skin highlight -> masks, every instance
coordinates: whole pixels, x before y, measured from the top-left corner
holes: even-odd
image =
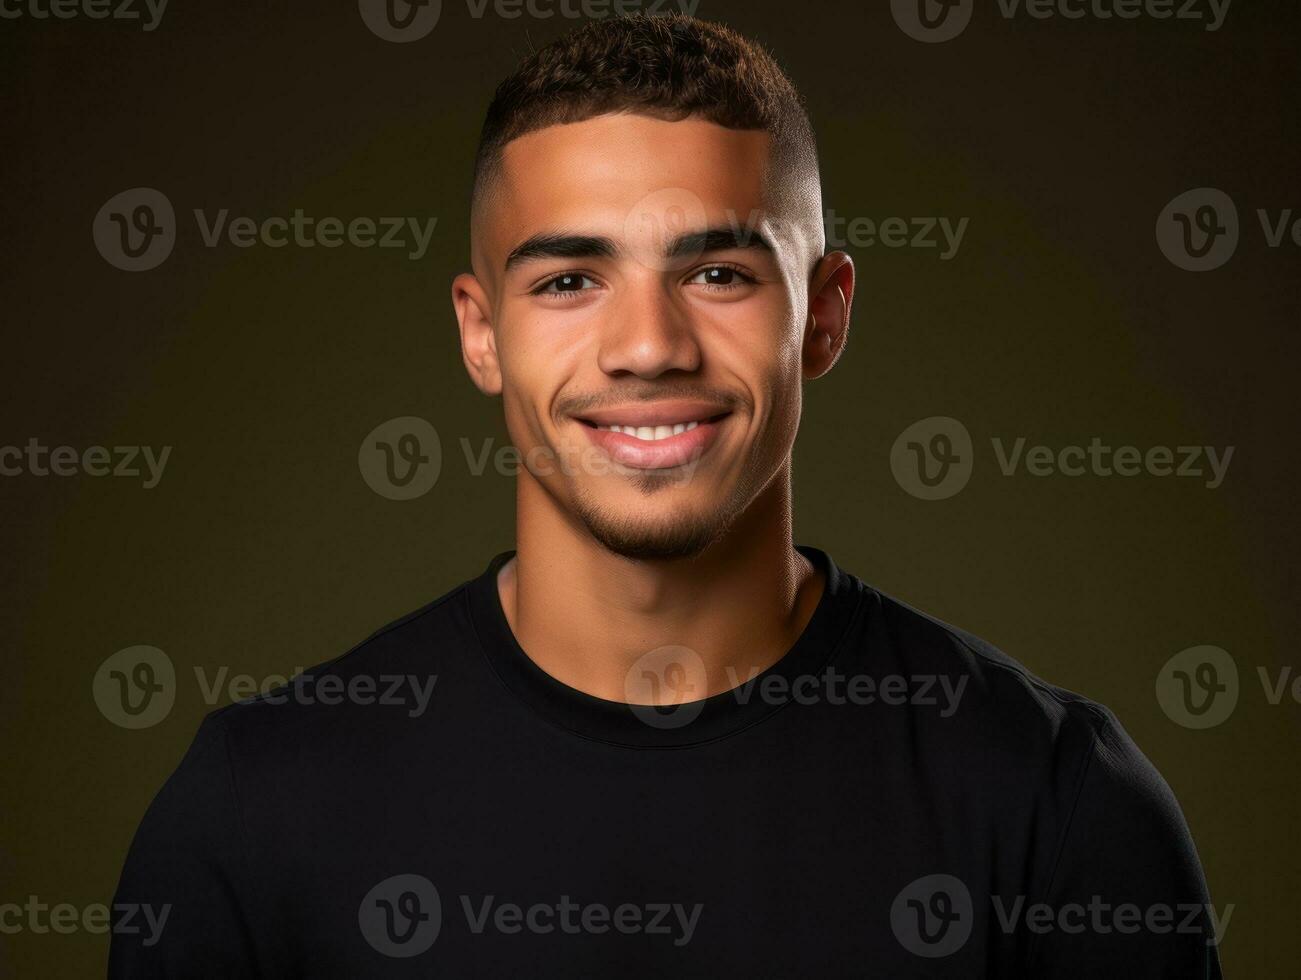
[[[669,705],[724,691],[779,659],[804,629],[822,591],[821,577],[792,546],[790,456],[801,413],[803,383],[829,371],[845,344],[854,280],[852,261],[842,253],[824,254],[817,178],[776,165],[768,133],[727,128],[696,118],[674,121],[620,112],[536,130],[507,143],[490,185],[477,197],[472,222],[472,272],[456,277],[452,290],[467,371],[483,393],[502,397],[508,431],[523,455],[553,462],[521,471],[517,486],[517,557],[502,569],[498,583],[506,616],[521,645],[542,669],[573,688],[607,700]],[[674,686],[644,683],[636,666],[648,653],[667,646],[691,649]],[[610,429],[647,421],[696,425],[658,443]]]

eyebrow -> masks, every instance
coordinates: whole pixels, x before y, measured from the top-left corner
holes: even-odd
[[[561,232],[547,232],[532,236],[510,251],[505,264],[507,270],[523,262],[545,258],[616,258],[622,251],[612,239],[602,236],[580,235]],[[666,258],[680,258],[703,253],[738,248],[774,252],[771,243],[759,232],[752,228],[727,226],[686,233],[673,239],[666,252]]]
[[[531,236],[511,251],[507,258],[505,266],[508,271],[513,266],[526,261],[543,258],[614,258],[618,253],[617,247],[611,239],[599,236],[576,235],[554,232],[549,232]]]
[[[676,258],[702,253],[734,249],[753,249],[770,253],[774,251],[771,244],[760,232],[752,228],[727,226],[688,233],[677,238],[671,243],[667,257]]]

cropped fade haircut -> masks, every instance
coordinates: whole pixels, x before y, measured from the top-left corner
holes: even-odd
[[[477,202],[497,170],[504,146],[520,136],[553,125],[578,122],[608,113],[636,113],[673,122],[695,116],[731,129],[766,131],[772,140],[774,173],[817,179],[818,164],[815,140],[802,97],[773,57],[756,43],[725,26],[680,14],[652,15],[642,13],[594,20],[530,54],[511,76],[498,85],[485,119],[476,156],[473,199]]]

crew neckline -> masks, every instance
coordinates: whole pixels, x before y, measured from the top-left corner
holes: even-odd
[[[861,592],[852,576],[841,571],[827,553],[813,547],[795,546],[824,574],[824,588],[814,611],[791,647],[767,669],[732,690],[667,708],[605,700],[573,688],[547,673],[530,658],[516,639],[502,606],[496,579],[501,567],[516,554],[513,550],[496,555],[481,575],[467,584],[470,613],[482,652],[505,687],[545,718],[578,736],[635,748],[674,748],[711,742],[758,724],[783,706],[784,701],[765,701],[758,692],[769,677],[782,677],[789,686],[799,676],[818,673],[829,661],[855,613]]]

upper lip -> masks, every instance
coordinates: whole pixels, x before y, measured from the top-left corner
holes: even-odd
[[[729,413],[730,409],[715,402],[688,400],[632,403],[628,405],[585,412],[575,416],[580,420],[597,426],[654,426],[706,421]]]

